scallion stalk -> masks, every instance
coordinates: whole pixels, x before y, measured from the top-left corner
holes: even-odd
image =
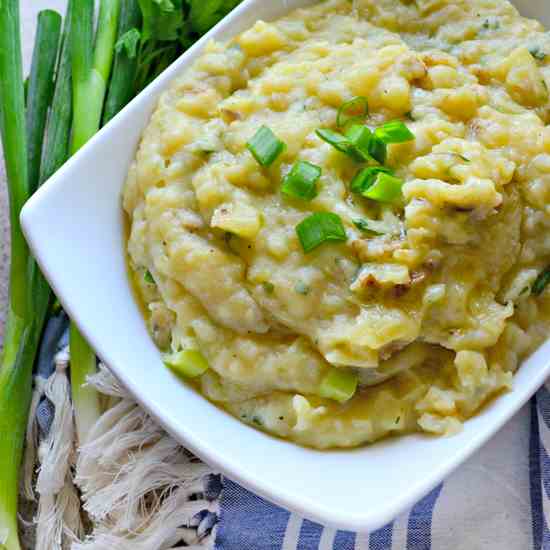
[[[129,44],[125,44],[125,40],[137,41],[133,46],[138,46],[140,35],[138,30],[141,19],[141,12],[137,0],[122,0],[118,30],[116,50],[113,66],[113,72],[109,87],[103,115],[103,126],[131,100],[135,92],[135,84],[138,62],[138,58],[136,48],[130,48]]]
[[[94,0],[73,0],[71,7],[71,26],[70,37],[73,91],[73,125],[71,147],[71,154],[75,153],[99,130],[107,86],[111,71],[117,34],[120,0],[101,0],[98,23],[94,47],[93,28]],[[87,377],[96,371],[95,354],[73,323],[71,327],[71,380],[76,423],[79,441],[82,445],[86,440],[89,427],[100,415],[99,399],[97,393],[90,388],[83,387]]]
[[[72,113],[72,90],[71,67],[71,54],[69,37],[70,33],[70,17],[65,17],[62,42],[57,69],[53,98],[50,113],[47,121],[44,139],[42,160],[40,170],[40,185],[44,182],[60,168],[68,158]],[[66,13],[71,14],[70,1]]]
[[[1,547],[6,550],[20,550],[17,528],[17,514],[19,473],[32,390],[32,369],[40,335],[40,316],[33,311],[33,303],[42,303],[34,297],[32,260],[19,223],[19,214],[29,195],[27,140],[25,124],[25,96],[22,69],[19,6],[18,0],[5,0],[0,3],[0,98],[2,105],[0,112],[0,125],[7,175],[10,206],[12,260],[10,274],[10,297],[5,337],[0,369],[0,531],[4,539]]]
[[[57,12],[50,10],[44,10],[39,13],[28,90],[28,97],[35,99],[27,101],[26,121],[28,149],[28,158],[29,190],[31,194],[35,191],[39,183],[41,155],[48,110],[54,89],[54,74],[61,28],[62,18]]]

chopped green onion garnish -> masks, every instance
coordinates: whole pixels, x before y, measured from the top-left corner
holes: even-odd
[[[267,281],[266,281],[262,283],[264,290],[267,294],[271,294],[274,292],[275,288],[275,287],[271,282]]]
[[[368,189],[375,182],[376,178],[379,173],[385,173],[393,175],[393,171],[388,168],[380,166],[374,166],[363,169],[356,174],[351,183],[351,191],[357,193],[362,193]]]
[[[263,166],[270,166],[285,149],[286,145],[280,140],[276,136],[268,126],[262,126],[250,140],[247,144],[247,147],[259,164]]]
[[[353,220],[353,224],[361,231],[367,233],[374,233],[380,235],[386,234],[379,229],[375,229],[370,223],[369,224],[370,220],[363,218]]]
[[[155,284],[155,282],[149,270],[147,270],[144,274],[144,276],[143,277],[146,282],[150,284]]]
[[[385,144],[402,143],[416,139],[414,135],[402,121],[393,121],[385,124],[375,130],[375,135],[382,140]]]
[[[305,295],[309,294],[309,293],[311,289],[307,284],[302,281],[298,281],[295,286],[294,288],[296,292],[300,294]]]
[[[373,134],[369,142],[368,151],[371,157],[381,164],[385,164],[387,157],[387,145],[380,138]]]
[[[372,132],[366,125],[353,125],[346,131],[346,136],[349,140],[360,157],[365,161],[374,160],[369,151],[370,142],[372,138]]]
[[[209,369],[209,365],[206,359],[199,350],[183,350],[164,357],[164,363],[177,374],[181,375],[188,378],[195,378],[200,376]]]
[[[401,197],[403,181],[399,178],[387,173],[379,172],[373,183],[365,190],[361,194],[370,199],[380,202],[392,202]]]
[[[367,116],[369,111],[367,98],[363,96],[357,96],[341,105],[342,106],[338,109],[337,120],[337,125],[340,129],[349,123],[356,120],[361,120]]]
[[[549,266],[539,274],[533,285],[532,289],[532,293],[536,296],[541,295],[547,286],[550,282],[550,266]]]
[[[320,179],[322,171],[320,167],[305,161],[298,161],[293,166],[291,170],[284,179],[281,190],[285,195],[305,200],[311,200],[317,196],[316,182]]]
[[[325,398],[334,400],[340,403],[344,403],[350,400],[356,392],[358,383],[357,375],[352,372],[336,368],[333,368],[324,378],[321,383],[319,390],[320,396]]]
[[[296,232],[305,253],[310,252],[322,244],[329,241],[344,242],[348,239],[341,220],[339,216],[333,213],[320,212],[312,215],[304,219],[301,223],[296,226]]]
[[[317,130],[316,129],[316,133],[322,140],[331,145],[339,151],[349,155],[351,147],[350,140],[340,133],[326,128],[322,128]]]

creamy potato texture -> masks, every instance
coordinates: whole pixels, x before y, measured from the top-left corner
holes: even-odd
[[[128,247],[132,274],[144,303],[152,336],[163,351],[200,350],[211,368],[196,381],[201,393],[240,419],[273,434],[318,448],[357,446],[390,435],[416,431],[451,434],[491,398],[512,388],[514,370],[547,337],[550,317],[550,291],[532,292],[535,281],[550,263],[550,130],[549,123],[550,37],[537,22],[523,18],[504,0],[328,0],[274,22],[259,22],[228,44],[211,43],[197,62],[164,93],[141,142],[124,191],[124,207],[131,225]],[[317,137],[317,128],[335,128],[338,107],[358,95],[369,99],[368,127],[374,128],[390,120],[404,120],[416,139],[389,146],[387,163],[403,181],[402,200],[386,205],[350,192],[350,182],[361,165]],[[294,227],[313,212],[333,212],[342,219],[348,241],[325,244],[305,255]],[[311,202],[285,196],[280,191],[283,178],[298,159],[322,167],[317,196]],[[342,404],[319,396],[320,381],[334,368],[357,373],[360,386],[351,400]],[[263,124],[288,146],[272,165],[263,169],[247,149],[247,143]],[[353,222],[368,219],[376,232],[362,232]]]

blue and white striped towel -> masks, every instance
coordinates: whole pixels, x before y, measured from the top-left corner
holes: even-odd
[[[226,479],[220,503],[220,513],[214,550],[497,550],[550,550],[550,396],[550,383],[538,392],[537,396],[480,451],[409,511],[378,531],[367,534],[358,534],[326,528],[273,505]]]

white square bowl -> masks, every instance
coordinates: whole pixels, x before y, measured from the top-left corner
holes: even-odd
[[[451,438],[435,438],[413,435],[350,451],[320,452],[270,437],[243,424],[216,407],[182,383],[163,366],[157,349],[150,338],[129,286],[124,255],[125,244],[120,200],[122,187],[142,131],[146,125],[160,93],[172,79],[194,60],[209,38],[225,40],[249,27],[257,18],[270,19],[284,14],[291,8],[306,5],[309,0],[247,0],[173,65],[102,130],[37,192],[23,210],[22,221],[25,234],[42,269],[65,308],[102,359],[148,412],[176,438],[205,461],[233,479],[270,500],[326,525],[361,532],[377,529],[422,497],[493,435],[529,398],[550,374],[550,341],[524,363],[515,378],[515,390],[499,398],[477,416],[466,423],[462,432]],[[515,4],[527,15],[544,19],[550,27],[550,8],[545,0],[518,0]]]

